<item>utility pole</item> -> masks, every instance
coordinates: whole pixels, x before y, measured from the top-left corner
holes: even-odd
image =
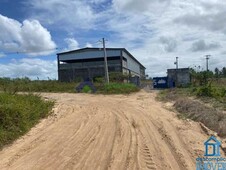
[[[209,71],[208,66],[209,62],[208,64],[209,57],[212,55],[205,55],[206,57],[206,71]]]
[[[177,88],[178,84],[178,57],[176,57],[176,80],[175,85]]]
[[[105,40],[106,39],[102,38],[103,47],[104,53],[104,59],[105,73],[105,81],[108,85],[109,83],[109,77],[108,68],[107,59],[107,55],[105,45]]]
[[[176,62],[173,63],[176,65],[176,69],[178,69],[178,57],[176,57]]]

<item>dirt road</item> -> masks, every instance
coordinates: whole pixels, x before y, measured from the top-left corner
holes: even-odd
[[[151,169],[166,170],[170,169],[177,170],[195,169],[195,158],[199,155],[203,155],[204,148],[203,143],[207,138],[201,129],[198,123],[186,120],[179,120],[175,113],[163,108],[167,105],[155,101],[155,93],[148,93],[143,91],[138,93],[130,95],[113,95],[109,96],[101,95],[75,94],[43,94],[44,97],[56,100],[56,104],[53,115],[42,121],[26,135],[18,140],[12,145],[7,147],[0,152],[0,169],[21,170],[32,170],[36,169],[40,170],[75,169],[85,169],[90,170],[103,169],[122,170],[127,169],[131,170],[144,169]]]

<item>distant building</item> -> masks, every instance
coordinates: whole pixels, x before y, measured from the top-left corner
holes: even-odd
[[[189,68],[181,68],[177,69],[168,69],[167,71],[168,83],[168,87],[173,87],[186,86],[191,83],[191,78]]]
[[[153,77],[153,88],[159,88],[157,89],[164,88],[168,88],[168,77]]]
[[[105,73],[104,66],[104,53],[102,48],[85,48],[81,49],[59,53],[57,54],[58,70],[58,80],[68,82],[81,79],[88,79],[86,78],[92,79],[96,77],[104,77]],[[119,72],[131,75],[131,77],[138,76],[136,77],[145,78],[145,67],[134,57],[124,48],[106,48],[107,54],[107,58],[108,68],[109,72]]]

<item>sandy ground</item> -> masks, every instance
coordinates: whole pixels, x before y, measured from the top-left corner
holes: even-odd
[[[195,158],[199,155],[203,155],[204,148],[203,143],[207,138],[207,136],[200,127],[199,123],[178,119],[175,113],[165,108],[168,105],[155,101],[156,92],[147,93],[143,91],[138,93],[130,95],[109,95],[69,94],[41,94],[47,99],[52,99],[56,100],[56,105],[51,116],[43,120],[27,134],[16,141],[10,146],[5,147],[0,153],[0,169],[21,170],[46,170],[52,170],[83,169],[92,170],[103,169],[122,170],[127,169],[131,170],[144,169],[153,169],[164,170],[169,169],[178,170],[195,169]]]

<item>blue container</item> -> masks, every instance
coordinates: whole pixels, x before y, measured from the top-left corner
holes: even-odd
[[[153,80],[153,88],[168,88],[168,77],[154,77]]]
[[[175,81],[172,79],[168,79],[168,87],[170,88],[174,88],[175,86]]]

